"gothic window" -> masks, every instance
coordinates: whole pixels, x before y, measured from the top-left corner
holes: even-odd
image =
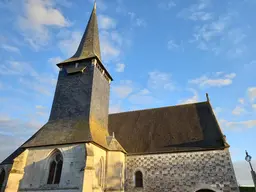
[[[47,184],[59,184],[60,182],[61,175],[63,163],[63,159],[62,155],[60,151],[56,151],[51,157],[50,163],[49,166],[49,172],[48,177]]]
[[[99,168],[99,172],[98,176],[99,180],[99,185],[102,187],[104,187],[104,161],[103,156],[100,160],[99,165],[100,163]]]
[[[0,192],[2,189],[4,184],[5,176],[5,170],[4,169],[0,169]]]
[[[136,171],[135,174],[135,187],[143,187],[143,175],[141,171]]]

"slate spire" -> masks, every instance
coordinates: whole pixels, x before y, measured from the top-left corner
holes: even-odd
[[[96,11],[96,3],[95,1],[94,6],[91,15],[84,33],[78,48],[75,54],[70,58],[58,64],[58,65],[70,62],[86,59],[96,57],[101,61],[100,43],[99,38],[98,25]]]

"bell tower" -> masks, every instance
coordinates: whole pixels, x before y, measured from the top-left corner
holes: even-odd
[[[107,129],[108,121],[109,95],[110,83],[112,79],[110,75],[102,63],[101,58],[100,46],[98,28],[96,10],[96,5],[94,5],[90,18],[76,53],[70,58],[56,65],[60,68],[60,70],[57,85],[49,121],[52,121],[62,119],[81,118],[87,120],[88,122],[93,121],[97,123],[101,127]]]
[[[86,28],[76,53],[70,58],[56,65],[60,68],[50,116],[48,122],[31,138],[22,147],[29,147],[53,145],[88,142],[94,142],[106,148],[108,148],[107,140],[105,139],[109,136],[108,129],[108,120],[109,100],[110,84],[112,78],[104,66],[101,59],[99,36],[96,9],[96,4],[95,4]]]

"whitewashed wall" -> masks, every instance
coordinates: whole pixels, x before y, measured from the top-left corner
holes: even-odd
[[[196,152],[184,153],[173,153],[131,156],[127,156],[126,161],[126,182],[125,187],[127,192],[135,192],[139,191],[152,192],[194,192],[200,189],[211,189],[217,192],[223,191],[224,192],[239,192],[231,159],[228,150],[217,150],[215,151]],[[134,175],[137,170],[141,170],[143,174],[144,184],[144,188],[136,188],[134,180],[135,179]]]
[[[83,177],[83,167],[84,169],[86,159],[85,146],[86,145],[82,144],[77,145],[59,146],[43,147],[39,148],[29,149],[23,177],[20,182],[19,191],[32,191],[30,192],[44,190],[51,191],[54,189],[55,192],[67,191],[73,192],[82,191]],[[62,153],[63,157],[63,165],[60,183],[58,186],[54,185],[47,185],[47,182],[49,170],[49,164],[50,156],[54,149],[58,149]]]

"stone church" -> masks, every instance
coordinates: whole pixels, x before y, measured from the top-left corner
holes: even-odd
[[[109,114],[109,95],[112,78],[102,62],[96,12],[96,5],[94,5],[90,18],[76,53],[70,58],[56,65],[60,68],[50,116],[48,122],[23,144],[0,164],[0,192],[36,192],[40,191],[57,192],[186,192],[212,191],[217,192],[235,192],[239,191],[229,151],[229,147],[219,126],[208,98],[203,102],[159,108]]]

